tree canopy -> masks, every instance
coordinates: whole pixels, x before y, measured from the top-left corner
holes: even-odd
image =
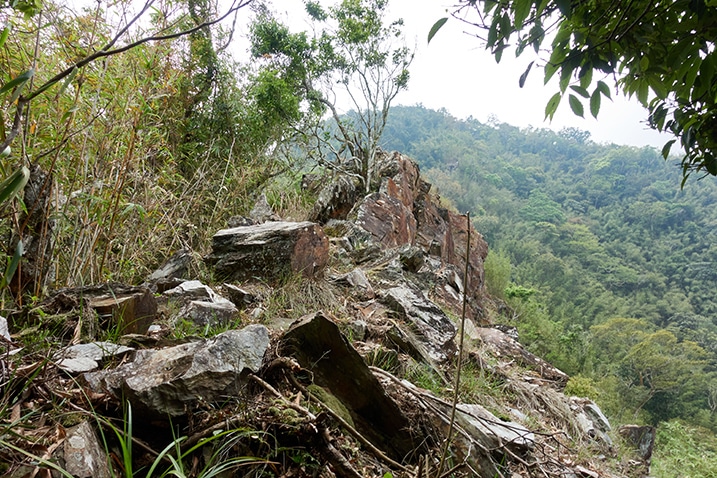
[[[565,96],[575,115],[584,116],[586,103],[591,114],[597,118],[603,97],[611,97],[610,83],[629,97],[635,96],[649,112],[648,121],[652,129],[673,134],[676,138],[668,142],[662,150],[666,159],[671,147],[678,140],[685,153],[682,162],[684,180],[693,172],[717,175],[717,56],[714,51],[717,34],[717,3],[713,0],[672,0],[616,2],[611,0],[572,1],[568,0],[460,0],[452,12],[453,17],[470,24],[478,30],[476,34],[499,62],[506,49],[514,48],[517,56],[531,50],[537,58],[530,62],[518,81],[522,87],[533,65],[542,66],[546,85],[556,74],[559,79],[559,89],[546,105],[546,118],[552,118]],[[429,40],[445,22],[445,18],[438,21],[429,34]]]

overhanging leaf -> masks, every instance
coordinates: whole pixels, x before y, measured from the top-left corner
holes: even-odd
[[[581,117],[584,117],[584,108],[580,100],[573,94],[569,94],[569,104],[574,114]]]
[[[535,61],[531,61],[526,69],[519,79],[519,88],[523,88],[528,75]]]
[[[560,11],[564,16],[569,18],[571,16],[572,10],[571,0],[555,0],[555,3]]]
[[[444,26],[448,19],[447,17],[443,17],[434,23],[434,24],[431,28],[428,34],[427,43],[430,43],[433,38],[440,29]]]
[[[664,159],[667,159],[669,155],[672,146],[676,141],[676,139],[673,139],[669,141],[663,146],[661,153]]]
[[[592,116],[597,119],[601,104],[601,95],[600,90],[596,89],[590,98],[590,111]]]
[[[2,48],[6,42],[9,36],[10,30],[11,32],[11,28],[10,26],[6,26],[0,34],[0,48]]]
[[[545,112],[545,119],[550,119],[552,120],[562,97],[560,91],[552,96],[546,105]]]
[[[2,278],[0,282],[0,288],[3,288],[9,284],[18,268],[21,259],[24,253],[23,243],[22,240],[19,240],[16,247],[15,252],[7,265],[5,273]]]
[[[13,89],[18,86],[23,85],[34,75],[34,69],[31,69],[24,72],[15,78],[4,85],[0,90],[0,95],[5,94]]]
[[[591,96],[590,95],[586,89],[580,86],[572,85],[570,88],[584,98],[588,98]]]
[[[29,169],[24,166],[22,168],[17,170],[0,184],[0,204],[12,198],[16,194],[23,189],[29,179],[30,173]]]
[[[514,21],[516,30],[519,30],[523,25],[525,20],[529,15],[532,4],[532,0],[517,0],[513,2],[514,6]]]
[[[597,89],[605,96],[610,99],[611,99],[611,94],[609,86],[604,82],[602,81],[598,81],[597,84]]]

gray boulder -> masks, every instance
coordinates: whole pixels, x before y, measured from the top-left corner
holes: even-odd
[[[188,343],[160,350],[139,350],[134,361],[114,369],[89,373],[84,375],[90,387],[97,392],[107,391],[117,397],[123,397],[130,401],[136,413],[160,417],[181,416],[201,402],[206,403],[221,402],[239,393],[244,383],[243,374],[245,370],[258,371],[269,344],[269,332],[263,325],[250,325],[240,330],[230,330],[207,340]]]

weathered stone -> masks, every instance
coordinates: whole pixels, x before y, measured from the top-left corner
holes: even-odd
[[[576,397],[570,397],[571,408],[574,409],[576,421],[584,434],[601,443],[608,447],[612,447],[613,443],[609,435],[611,428],[608,420],[597,405],[592,401],[588,399]]]
[[[569,376],[541,358],[524,349],[522,345],[503,332],[494,328],[478,328],[478,333],[482,342],[487,345],[496,357],[505,359],[516,360],[523,365],[537,372],[544,381],[546,385],[551,385],[561,390],[567,383]]]
[[[90,302],[90,306],[97,311],[100,317],[111,317],[114,324],[120,329],[122,334],[129,333],[134,333],[141,334],[145,333],[156,317],[157,305],[155,298],[149,289],[145,289],[133,293],[118,295],[112,295],[93,298]]]
[[[412,211],[399,200],[383,193],[375,193],[365,197],[357,206],[356,219],[355,223],[373,235],[375,240],[385,247],[395,247],[407,244],[413,244],[416,236],[416,221]]]
[[[185,320],[199,326],[227,325],[239,312],[234,303],[218,294],[211,288],[196,280],[184,282],[175,288],[165,291],[162,295],[173,301],[182,304],[181,309],[170,317],[170,323],[176,324],[181,320]]]
[[[63,468],[71,475],[78,478],[109,478],[113,476],[108,464],[107,450],[101,445],[96,433],[86,420],[78,425],[67,430],[65,439],[56,453],[64,463]]]
[[[232,216],[227,220],[227,224],[228,228],[242,227],[255,225],[255,222],[250,218],[242,216]]]
[[[357,295],[363,299],[371,299],[375,296],[374,291],[366,275],[363,270],[359,268],[356,268],[347,273],[333,276],[328,279],[332,282],[337,285],[350,288],[355,291]]]
[[[237,308],[242,309],[261,300],[261,296],[258,292],[245,289],[232,284],[224,283],[223,287],[229,299]]]
[[[221,402],[239,393],[243,383],[242,372],[246,369],[256,372],[261,366],[263,357],[269,345],[269,331],[262,325],[251,325],[239,330],[230,330],[207,340],[188,343],[160,350],[138,350],[134,361],[114,369],[88,373],[84,376],[91,388],[97,392],[108,391],[117,397],[123,397],[130,401],[136,413],[152,416],[181,416],[201,402]]]
[[[457,333],[457,328],[448,316],[434,303],[428,299],[419,291],[415,291],[403,286],[397,286],[380,293],[381,301],[389,307],[400,314],[414,326],[423,347],[432,359],[440,363],[444,362],[453,356],[457,350],[453,340]]]
[[[516,422],[501,420],[482,406],[474,404],[457,404],[454,425],[451,438],[452,459],[456,462],[465,463],[472,476],[483,478],[491,478],[502,475],[498,470],[500,455],[507,449],[515,456],[527,456],[535,446],[535,436],[530,430]],[[426,415],[438,433],[445,437],[448,433],[452,413],[450,404],[433,396],[428,392],[419,389],[414,385],[405,381],[402,384],[410,390],[414,390],[420,398],[418,403],[424,408],[433,411]]]
[[[113,327],[121,334],[133,333],[144,334],[156,317],[157,311],[157,303],[152,292],[148,287],[142,286],[134,287],[121,284],[112,283],[74,288],[61,289],[56,292],[42,304],[44,311],[55,313],[63,313],[72,310],[81,310],[83,315],[88,307],[96,312],[102,324],[108,328]],[[89,316],[82,319],[89,322]]]
[[[66,348],[55,354],[53,358],[59,368],[72,373],[79,373],[88,372],[97,368],[103,361],[115,356],[120,356],[135,349],[109,342],[93,342],[91,343],[74,345]]]
[[[324,182],[325,177],[320,174],[307,173],[302,175],[301,185],[301,189],[313,193],[318,193],[322,189]]]
[[[464,275],[468,233],[468,224],[465,216],[447,210],[437,206],[438,199],[426,193],[416,198],[414,210],[417,222],[416,244],[433,256],[440,257],[444,264],[451,264]],[[482,310],[480,304],[485,294],[483,264],[488,251],[487,244],[481,235],[471,225],[470,234],[471,238],[470,251],[468,259],[468,315],[474,320],[483,322]]]
[[[214,235],[212,246],[213,251],[206,259],[207,263],[213,266],[218,275],[225,279],[241,281],[256,278],[272,281],[280,279],[291,273],[300,273],[306,277],[312,278],[322,274],[328,260],[328,239],[319,225],[309,222],[269,222],[260,225],[221,230]]]
[[[159,283],[167,283],[174,279],[179,279],[186,278],[189,268],[193,261],[193,258],[191,252],[185,249],[183,249],[176,252],[159,268],[152,273],[147,279],[148,282]]]
[[[323,188],[320,192],[312,211],[309,216],[309,220],[322,224],[326,223],[330,220],[340,220],[345,219],[361,196],[362,191],[360,181],[356,178],[343,175],[338,177]]]
[[[457,421],[462,427],[489,449],[495,449],[501,446],[505,446],[515,452],[521,454],[531,450],[535,442],[535,436],[530,430],[515,422],[501,420],[479,404],[457,404]]]
[[[420,447],[420,437],[414,438],[409,432],[409,422],[372,373],[356,350],[352,347],[333,322],[318,312],[298,320],[284,335],[283,346],[284,353],[294,356],[301,365],[313,373],[314,383],[329,390],[349,411],[358,430],[369,440],[383,450],[387,450],[392,457],[400,460]]]
[[[415,273],[419,271],[423,266],[425,262],[425,255],[422,248],[413,246],[408,246],[406,247],[402,247],[399,253],[400,262],[405,270]]]
[[[281,219],[273,210],[269,204],[265,193],[261,193],[249,214],[251,219],[257,224],[263,223],[269,221],[279,221]]]
[[[350,334],[350,338],[355,341],[362,341],[365,339],[368,329],[368,325],[365,321],[361,320],[356,320],[348,324],[348,329]]]
[[[622,436],[633,446],[637,449],[642,459],[648,464],[650,462],[655,442],[656,435],[656,431],[655,427],[649,426],[626,425],[618,428],[618,433]]]
[[[188,302],[192,300],[205,300],[211,302],[226,301],[226,299],[221,298],[213,289],[197,280],[191,280],[183,282],[177,286],[164,292],[163,295],[170,298],[179,300],[183,302]]]
[[[406,157],[396,152],[385,156],[378,168],[378,174],[382,179],[379,191],[389,196],[400,200],[402,204],[412,211],[414,207],[414,201],[421,193],[425,183],[420,178],[420,174],[418,165]]]
[[[220,303],[194,300],[187,303],[180,310],[170,321],[175,324],[180,320],[186,320],[198,326],[212,326],[229,324],[238,314],[238,310],[234,304],[228,300]]]

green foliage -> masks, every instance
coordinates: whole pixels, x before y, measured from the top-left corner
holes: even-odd
[[[510,281],[511,267],[509,257],[505,254],[491,249],[484,262],[485,282],[489,293],[494,297],[501,298],[505,298],[505,291]]]
[[[682,168],[685,181],[691,172],[702,172],[717,176],[717,54],[713,45],[717,34],[717,5],[708,0],[605,2],[571,2],[563,0],[519,0],[499,2],[498,1],[459,2],[452,15],[471,22],[488,33],[482,39],[499,63],[505,50],[514,46],[517,56],[531,50],[544,66],[544,78],[546,85],[555,75],[559,80],[559,90],[550,100],[545,108],[546,117],[552,119],[562,98],[567,96],[570,109],[578,116],[584,116],[586,101],[592,115],[597,118],[603,96],[610,99],[610,87],[602,80],[614,79],[615,87],[628,96],[634,96],[649,112],[649,126],[675,135],[686,154],[682,160]],[[520,78],[521,87],[535,61],[534,59]],[[431,30],[431,38],[444,22],[441,18]],[[663,156],[667,158],[674,140],[665,145]]]
[[[579,375],[571,376],[564,390],[565,395],[589,398],[594,401],[598,400],[600,396],[600,393],[594,382],[591,378]]]
[[[676,476],[691,477],[717,477],[717,440],[712,432],[704,428],[693,426],[677,420],[661,423],[658,428],[651,469],[651,474],[657,477],[672,477]]]

